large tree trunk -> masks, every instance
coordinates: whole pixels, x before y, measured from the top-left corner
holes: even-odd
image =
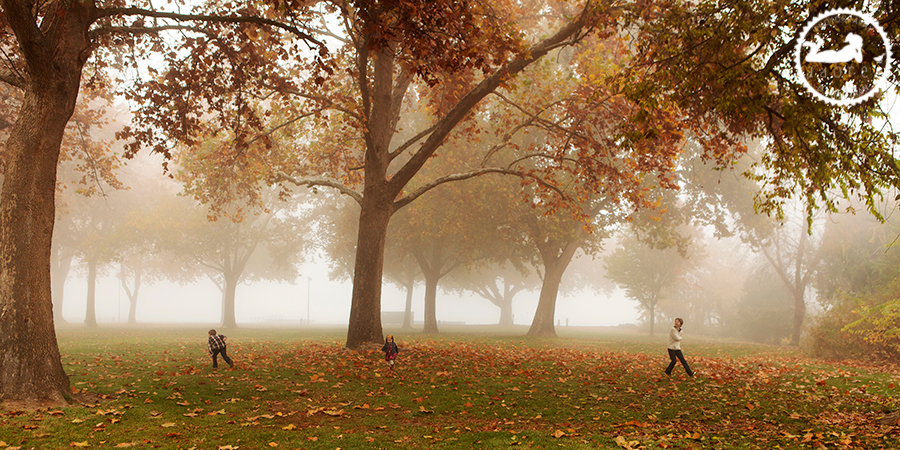
[[[239,277],[232,274],[228,274],[226,273],[224,277],[225,288],[223,295],[223,309],[222,326],[228,328],[237,328],[236,320],[235,309],[236,288]]]
[[[89,2],[68,2],[59,5],[60,10],[44,16],[41,28],[37,27],[30,4],[9,0],[0,0],[6,21],[13,30],[25,56],[24,100],[6,144],[6,161],[0,204],[0,401],[8,405],[23,404],[63,404],[69,395],[69,381],[62,366],[54,328],[50,273],[50,258],[55,212],[56,172],[62,138],[66,124],[73,112],[78,92],[82,67],[89,52],[87,39],[93,4]],[[42,30],[53,30],[47,37],[42,34]]]
[[[86,305],[86,310],[84,323],[89,327],[97,327],[95,303],[95,291],[96,283],[97,265],[96,261],[92,256],[88,260],[87,292]]]
[[[540,294],[539,301],[532,324],[526,335],[531,336],[556,336],[554,323],[555,317],[555,310],[561,279],[580,244],[580,239],[567,243],[558,256],[552,257],[548,252],[542,251],[542,259],[544,260],[545,274]]]
[[[381,298],[385,242],[392,208],[391,203],[374,201],[376,195],[369,195],[364,198],[360,215],[350,316],[346,346],[352,349],[358,348],[366,343],[378,343],[384,341],[381,319]]]
[[[389,222],[394,210],[394,197],[388,188],[387,173],[390,162],[390,145],[399,109],[406,87],[399,89],[395,99],[393,82],[394,64],[394,51],[388,45],[379,50],[374,60],[373,83],[371,97],[371,111],[368,118],[368,129],[365,133],[366,143],[364,185],[361,205],[350,314],[346,347],[356,349],[367,343],[382,343],[384,338],[381,320],[381,302],[385,245]],[[366,58],[360,57],[361,74],[368,70]],[[365,56],[369,49],[361,50]]]
[[[436,315],[436,294],[439,281],[442,277],[443,256],[442,247],[439,241],[435,241],[432,247],[431,258],[429,262],[424,252],[420,251],[414,252],[425,280],[424,317],[424,324],[423,333],[439,333]]]
[[[424,318],[424,324],[423,333],[439,333],[436,317],[436,293],[440,277],[433,274],[426,273],[425,278]]]

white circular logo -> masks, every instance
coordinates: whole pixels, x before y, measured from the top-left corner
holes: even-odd
[[[882,86],[886,86],[892,60],[890,42],[886,33],[873,17],[855,10],[842,8],[825,11],[813,18],[800,32],[795,49],[795,64],[798,76],[804,87],[815,97],[827,103],[838,106],[852,106],[863,102],[878,94]]]

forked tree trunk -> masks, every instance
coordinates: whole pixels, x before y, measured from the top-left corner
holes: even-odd
[[[513,299],[520,289],[516,288],[511,288],[504,280],[504,291],[498,305],[500,309],[500,314],[499,325],[508,326],[513,325],[513,320],[512,305]]]
[[[580,240],[567,243],[557,257],[544,256],[545,275],[543,281],[538,304],[532,324],[526,335],[530,336],[556,336],[554,321],[557,297],[562,278],[575,252],[580,247]]]
[[[527,66],[561,45],[584,28],[589,13],[586,9],[575,19],[553,35],[532,46],[527,55],[512,60],[501,69],[489,75],[460,99],[459,103],[448,111],[410,159],[388,179],[387,172],[391,160],[390,145],[410,77],[399,80],[396,91],[393,84],[396,49],[388,45],[376,50],[369,73],[369,37],[363,38],[357,61],[360,74],[371,73],[371,87],[366,76],[360,76],[360,89],[364,88],[363,115],[366,119],[364,135],[366,146],[364,169],[363,195],[359,201],[361,206],[348,334],[346,346],[352,349],[358,348],[367,343],[377,344],[383,342],[380,314],[385,239],[390,218],[394,211],[409,202],[394,202],[403,189],[453,130],[470,112],[480,100],[496,89],[504,81],[524,70]]]
[[[138,266],[135,271],[134,284],[133,289],[127,285],[124,273],[120,281],[122,286],[125,291],[129,301],[129,309],[128,324],[136,324],[136,312],[137,302],[142,281],[142,271],[140,266]]]

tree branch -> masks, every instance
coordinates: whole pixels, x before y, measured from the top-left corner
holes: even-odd
[[[121,8],[116,7],[100,9],[95,17],[100,18],[116,16],[141,16],[170,19],[178,21],[190,21],[224,23],[245,23],[266,26],[281,29],[295,35],[308,42],[314,43],[317,47],[324,47],[324,44],[309,34],[294,26],[273,20],[255,16],[227,16],[192,14],[183,14],[171,12],[160,11],[156,11],[133,7],[127,7]]]
[[[555,191],[563,198],[569,198],[566,194],[557,187],[549,184],[537,176],[523,172],[495,167],[496,168],[484,168],[468,172],[449,175],[435,179],[419,188],[410,194],[394,202],[394,211],[399,210],[427,192],[436,187],[446,183],[464,180],[491,173],[517,176],[521,178],[529,178],[533,179],[542,185]]]
[[[308,177],[298,178],[290,176],[282,172],[278,172],[276,175],[279,180],[289,182],[297,186],[306,186],[310,188],[317,186],[321,186],[333,188],[337,190],[342,194],[350,197],[360,204],[362,203],[362,195],[356,191],[336,181],[325,178],[314,178]]]
[[[435,129],[411,159],[392,177],[388,188],[391,194],[397,195],[407,184],[443,142],[461,120],[462,121],[483,98],[495,90],[504,81],[521,72],[532,63],[556,48],[573,44],[584,37],[583,33],[596,6],[593,1],[589,1],[577,18],[568,23],[554,34],[532,46],[528,51],[510,61],[485,78],[471,90],[445,115],[437,123]]]

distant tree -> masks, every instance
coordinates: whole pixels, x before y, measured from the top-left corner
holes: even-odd
[[[650,327],[650,335],[654,335],[655,329],[656,309],[659,302],[670,294],[678,284],[684,282],[686,275],[698,264],[694,255],[681,255],[676,247],[658,249],[630,234],[622,238],[617,249],[606,258],[606,276],[624,289],[629,297],[637,302],[646,313]]]
[[[897,338],[897,287],[900,282],[900,254],[896,244],[900,229],[896,222],[880,223],[870,217],[850,214],[832,215],[825,223],[819,254],[821,258],[815,281],[818,302],[825,307],[811,329],[812,347],[817,354],[827,357],[854,357],[860,355],[874,355],[888,359],[900,356],[900,342]]]
[[[185,199],[180,208],[176,209],[167,206],[168,221],[166,227],[157,228],[156,246],[173,264],[177,264],[190,274],[209,278],[222,293],[222,324],[226,327],[237,327],[235,308],[237,286],[243,281],[260,279],[293,281],[298,275],[295,266],[305,258],[306,234],[306,222],[300,218],[292,205],[284,204],[282,209],[276,209],[279,205],[275,204],[269,209],[255,211],[245,210],[240,220],[224,217],[209,221],[210,211]]]
[[[489,301],[500,309],[499,325],[508,326],[513,325],[514,321],[513,312],[513,301],[518,293],[536,288],[541,283],[536,274],[532,273],[522,260],[508,260],[500,262],[494,261],[472,267],[465,271],[459,271],[451,277],[449,288],[460,291],[470,291]]]
[[[778,277],[770,265],[761,265],[748,277],[743,285],[743,294],[740,298],[734,311],[735,317],[731,323],[739,337],[753,341],[771,344],[779,344],[784,339],[791,338],[793,326],[792,316],[794,311],[792,294],[784,283],[773,283],[772,279]]]

